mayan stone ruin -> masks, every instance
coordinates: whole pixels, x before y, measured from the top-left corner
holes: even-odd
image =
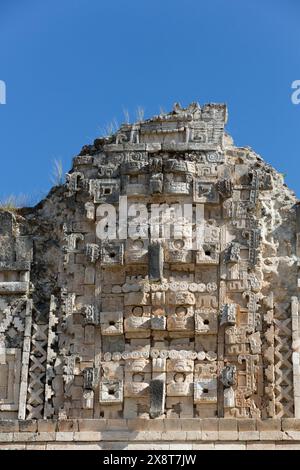
[[[81,445],[99,449],[166,448],[175,442],[196,449],[237,442],[242,448],[276,446],[287,442],[300,449],[300,332],[299,309],[300,207],[294,193],[283,183],[283,177],[250,148],[238,148],[224,129],[227,119],[226,105],[192,103],[186,109],[175,103],[172,112],[132,124],[123,124],[114,135],[96,139],[92,145],[86,145],[76,157],[63,185],[55,186],[36,207],[0,212],[0,448],[64,448]]]

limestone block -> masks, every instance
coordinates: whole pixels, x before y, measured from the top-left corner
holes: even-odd
[[[101,312],[100,314],[100,318],[101,334],[104,335],[119,335],[123,333],[123,312],[121,311],[117,311],[113,312]]]
[[[200,203],[215,204],[219,202],[219,195],[216,187],[213,183],[201,180],[194,180],[194,201],[198,203]]]
[[[194,305],[195,303],[195,295],[190,292],[186,292],[181,291],[177,292],[170,292],[168,296],[168,303],[172,305]]]
[[[9,235],[12,233],[14,222],[15,224],[15,218],[13,214],[11,212],[7,211],[1,211],[0,216],[0,225],[1,229],[0,230],[0,235]]]
[[[145,305],[149,305],[150,300],[149,295],[149,294],[142,292],[131,292],[129,293],[124,295],[124,304],[125,306],[130,305],[134,306],[137,305],[141,305],[141,306]]]
[[[129,264],[134,263],[132,264],[139,263],[147,263],[148,249],[148,240],[140,240],[142,239],[135,240],[127,239],[126,241],[125,252],[125,262]]]
[[[124,260],[124,247],[122,243],[119,244],[113,243],[102,242],[100,252],[100,257],[102,265],[107,266],[122,265]]]
[[[218,324],[217,311],[206,309],[196,309],[195,312],[195,333],[198,334],[217,334]]]
[[[146,333],[150,334],[151,320],[147,317],[143,317],[145,316],[138,317],[134,315],[132,315],[124,320],[124,329],[126,333],[130,332],[134,333],[143,332],[145,331]]]
[[[193,418],[193,401],[192,397],[186,396],[170,396],[169,397],[167,393],[166,402],[166,416],[169,420],[169,418]]]
[[[217,403],[217,380],[214,378],[203,378],[200,380],[198,380],[194,382],[194,402],[197,403]]]
[[[191,396],[193,392],[193,373],[177,372],[167,372],[167,396],[179,397],[182,396]]]
[[[150,375],[151,374],[144,374],[136,373],[132,375],[132,382],[125,383],[124,390],[124,396],[127,397],[144,397],[149,395]]]
[[[27,292],[29,287],[29,283],[27,282],[0,282],[0,295],[3,294],[23,294]]]
[[[124,410],[123,415],[125,419],[133,419],[138,417],[141,418],[149,418],[149,412],[150,406],[149,397],[135,397],[133,398],[125,398],[124,401]]]
[[[104,179],[104,178],[100,180],[94,179],[89,180],[89,189],[90,193],[94,198],[94,203],[103,203],[105,202],[110,203],[117,202],[120,191],[120,183],[119,179]]]
[[[165,316],[153,315],[151,318],[151,329],[154,330],[166,330],[167,320]]]

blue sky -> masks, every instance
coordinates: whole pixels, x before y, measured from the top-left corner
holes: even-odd
[[[72,157],[76,155],[84,144],[92,142],[114,118],[119,124],[124,121],[123,108],[128,109],[133,122],[137,106],[143,106],[146,117],[159,113],[160,106],[168,112],[177,100],[184,106],[193,101],[227,103],[229,110],[227,129],[238,146],[250,146],[282,173],[286,173],[286,183],[300,196],[299,160],[300,154],[300,105],[291,104],[292,82],[300,78],[300,0],[41,0],[0,0],[0,79],[6,82],[7,103],[0,106],[0,198],[15,194],[27,194],[36,199],[46,194],[51,186],[50,178],[54,159],[62,160],[65,172],[70,168]]]

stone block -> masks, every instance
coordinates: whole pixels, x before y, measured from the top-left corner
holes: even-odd
[[[219,435],[218,431],[213,431],[203,430],[202,433],[202,438],[203,440],[212,441],[217,441],[219,437]]]
[[[63,420],[59,420],[57,424],[57,431],[62,432],[71,432],[78,431],[78,420],[74,419],[65,419]]]
[[[282,432],[282,439],[285,440],[289,440],[300,441],[300,430],[298,431],[291,430],[287,430]]]
[[[104,419],[81,419],[79,420],[78,421],[79,427],[79,431],[92,431],[99,432],[103,431],[107,428],[108,424],[108,420]]]
[[[260,436],[260,440],[266,440],[266,441],[270,440],[274,441],[283,440],[286,434],[280,431],[264,430],[266,431],[261,431],[259,432]]]
[[[55,441],[56,437],[56,433],[55,432],[47,431],[43,431],[41,432],[37,432],[36,434],[35,441],[38,442],[46,442]]]
[[[0,450],[25,450],[26,448],[26,444],[15,443],[11,443],[3,444],[0,443]]]
[[[109,419],[107,420],[106,429],[108,431],[115,431],[124,430],[128,430],[127,421],[126,419]]]
[[[282,450],[288,451],[295,450],[300,450],[300,443],[284,442],[275,442],[275,450],[281,451]]]
[[[26,444],[26,450],[46,450],[46,444],[44,443],[45,444],[39,443],[33,443],[29,444],[30,443]]]
[[[39,419],[38,422],[38,431],[39,433],[46,432],[55,432],[57,429],[58,422],[57,420],[45,419]]]
[[[150,425],[152,428],[152,421],[151,421],[148,419],[143,419],[137,418],[135,419],[128,419],[127,422],[127,427],[129,431],[137,431],[148,430]],[[163,420],[158,420],[163,422],[165,421]],[[157,429],[152,429],[155,430]]]
[[[186,431],[186,440],[189,441],[201,441],[202,439],[202,431],[200,430],[196,431],[194,430],[192,431]]]
[[[22,432],[37,432],[38,426],[37,420],[19,420],[19,431]]]
[[[237,422],[239,432],[245,432],[252,431],[256,431],[257,427],[257,424],[255,419],[250,419],[240,418],[242,419],[238,419]]]
[[[19,422],[16,420],[0,420],[0,433],[4,433],[17,432],[19,429]]]
[[[13,434],[13,441],[16,442],[29,442],[36,441],[36,437],[37,433],[31,432],[16,432],[14,433]]]
[[[215,450],[234,450],[232,451],[239,450],[246,450],[246,443],[244,442],[238,442],[234,443],[228,442],[216,442],[215,445]]]
[[[249,450],[263,450],[270,451],[275,450],[275,442],[270,442],[266,441],[262,442],[252,442],[250,441],[246,443],[246,449]]]
[[[55,437],[56,441],[66,441],[68,442],[73,440],[74,436],[74,432],[70,432],[66,431],[67,432],[62,432],[58,431],[57,433],[56,431]]]
[[[1,432],[0,435],[0,442],[12,442],[14,437],[14,433],[12,432]]]
[[[102,436],[101,432],[91,431],[82,431],[78,432],[75,432],[74,435],[74,441],[84,441],[88,442],[97,441],[101,441],[102,437]]]
[[[260,435],[259,431],[240,431],[238,434],[238,439],[242,441],[253,441],[258,440],[260,439]]]
[[[74,449],[74,443],[60,442],[52,442],[46,444],[46,450],[70,450]]]
[[[191,442],[190,444],[186,443],[181,443],[181,442],[178,444],[174,444],[170,443],[169,448],[171,450],[178,450],[178,448],[183,451],[189,451],[193,449],[193,445]]]
[[[202,439],[204,440],[213,441],[217,441],[219,437],[219,422],[218,418],[205,418],[203,419],[202,420]]]
[[[164,427],[165,431],[178,431],[182,429],[182,423],[180,419],[175,419],[169,418],[171,419],[165,419],[164,422]]]
[[[132,438],[134,439],[136,433],[132,432],[121,431],[115,432],[117,431],[105,431],[101,434],[102,436],[102,440],[105,441],[113,441],[111,442],[118,441],[123,441],[127,442]]]
[[[157,431],[161,432],[165,431],[164,419],[156,418],[158,419],[154,419],[144,420],[148,422],[146,424],[145,422],[145,427],[141,429],[152,431]],[[131,420],[128,420],[128,424],[129,422]]]
[[[228,418],[229,419],[219,419],[219,440],[227,440],[227,441],[231,440],[233,441],[238,440],[237,420]]]
[[[182,431],[179,432],[175,431],[167,431],[169,432],[165,432],[159,433],[162,441],[182,441],[186,440],[186,432]]]
[[[280,431],[281,429],[281,419],[268,419],[262,420],[258,419],[257,421],[256,419],[257,426],[257,430],[261,432],[264,431]]]
[[[300,431],[300,419],[290,418],[283,418],[282,421],[282,430],[285,431],[290,431],[288,430],[296,431]]]
[[[192,445],[192,449],[195,450],[214,450],[215,448],[215,444],[216,443],[212,442],[203,443],[205,442],[200,443],[200,442],[198,443],[193,443]]]
[[[181,429],[185,431],[201,431],[202,429],[202,420],[197,418],[181,418],[180,421]]]
[[[222,432],[231,431],[237,431],[238,429],[238,423],[237,419],[225,418],[227,419],[219,419],[218,426],[219,424],[219,432],[222,431]]]
[[[131,433],[130,436],[129,440],[143,441],[147,442],[148,441],[161,441],[162,439],[162,435],[163,433],[156,431],[144,431],[146,432],[141,431],[136,433]]]

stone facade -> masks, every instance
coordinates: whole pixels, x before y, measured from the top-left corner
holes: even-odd
[[[93,421],[101,427],[87,430],[100,436],[104,422],[112,442],[122,440],[109,424],[116,422],[130,434],[130,422],[149,422],[140,441],[152,441],[148,433],[165,432],[176,417],[177,433],[182,423],[191,422],[191,430],[186,430],[184,441],[199,441],[202,423],[218,423],[209,440],[213,443],[228,432],[225,441],[234,441],[230,431],[239,437],[239,423],[248,422],[242,440],[261,440],[268,440],[255,423],[270,423],[273,441],[282,440],[281,420],[290,420],[297,429],[292,439],[299,440],[300,396],[300,334],[299,311],[300,208],[294,195],[283,182],[283,177],[249,148],[237,148],[224,130],[228,113],[225,105],[193,103],[184,109],[176,104],[172,112],[130,125],[123,125],[115,135],[95,140],[93,145],[85,146],[75,160],[64,185],[53,188],[47,198],[31,209],[0,213],[0,415],[2,431],[9,434],[9,441],[22,441],[23,425],[31,434],[44,433],[43,442],[61,439],[72,442],[86,431],[79,428],[69,430],[60,423]],[[120,220],[125,210],[129,220]]]

